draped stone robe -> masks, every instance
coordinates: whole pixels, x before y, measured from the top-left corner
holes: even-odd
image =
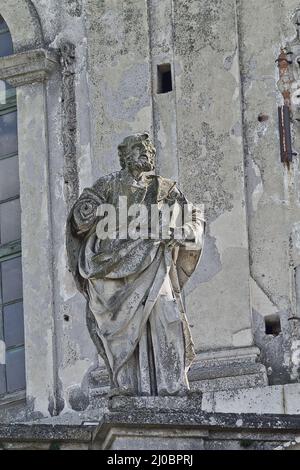
[[[68,238],[67,243],[70,265],[78,286],[87,299],[88,306],[87,310],[88,324],[92,338],[108,369],[113,387],[141,395],[159,394],[164,395],[183,393],[188,387],[186,373],[194,357],[194,347],[181,296],[181,289],[194,270],[199,261],[205,224],[201,216],[194,211],[190,227],[194,236],[192,250],[189,246],[190,242],[179,248],[169,248],[160,240],[139,238],[135,240],[118,238],[118,229],[116,239],[99,240],[97,236],[97,226],[99,219],[96,212],[100,204],[112,204],[118,210],[119,196],[127,196],[128,208],[132,204],[145,204],[150,213],[151,204],[167,204],[171,207],[175,203],[183,207],[187,200],[177,187],[175,182],[158,176],[146,174],[137,182],[126,169],[98,179],[92,188],[85,189],[71,211],[68,221]]]

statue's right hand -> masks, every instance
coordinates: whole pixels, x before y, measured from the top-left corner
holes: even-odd
[[[98,206],[102,203],[100,196],[96,192],[89,188],[85,188],[83,192],[75,204],[73,208],[73,219],[77,228],[78,232],[85,232],[90,229],[95,222],[97,218],[97,214],[96,214]]]
[[[94,223],[96,217],[96,213],[98,205],[96,202],[90,199],[83,199],[78,202],[74,209],[73,213],[74,219],[76,224],[79,229],[88,228]]]

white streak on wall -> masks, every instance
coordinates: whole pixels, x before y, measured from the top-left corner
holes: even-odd
[[[5,364],[5,354],[6,350],[4,341],[0,340],[0,364]]]

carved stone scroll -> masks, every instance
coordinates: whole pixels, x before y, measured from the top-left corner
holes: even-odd
[[[78,197],[79,193],[79,184],[77,162],[76,142],[77,128],[76,108],[75,89],[75,46],[68,42],[62,45],[61,50],[62,80],[62,133],[64,152],[64,171],[65,197],[68,209],[71,207]]]

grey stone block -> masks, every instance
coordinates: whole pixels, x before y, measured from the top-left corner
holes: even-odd
[[[283,386],[284,399],[285,411],[286,414],[300,414],[300,384],[298,383],[296,384],[288,384]]]
[[[191,397],[141,397],[114,397],[109,400],[109,409],[112,410],[125,411],[138,410],[164,413],[175,412],[199,412],[201,409],[202,395],[200,393]]]

